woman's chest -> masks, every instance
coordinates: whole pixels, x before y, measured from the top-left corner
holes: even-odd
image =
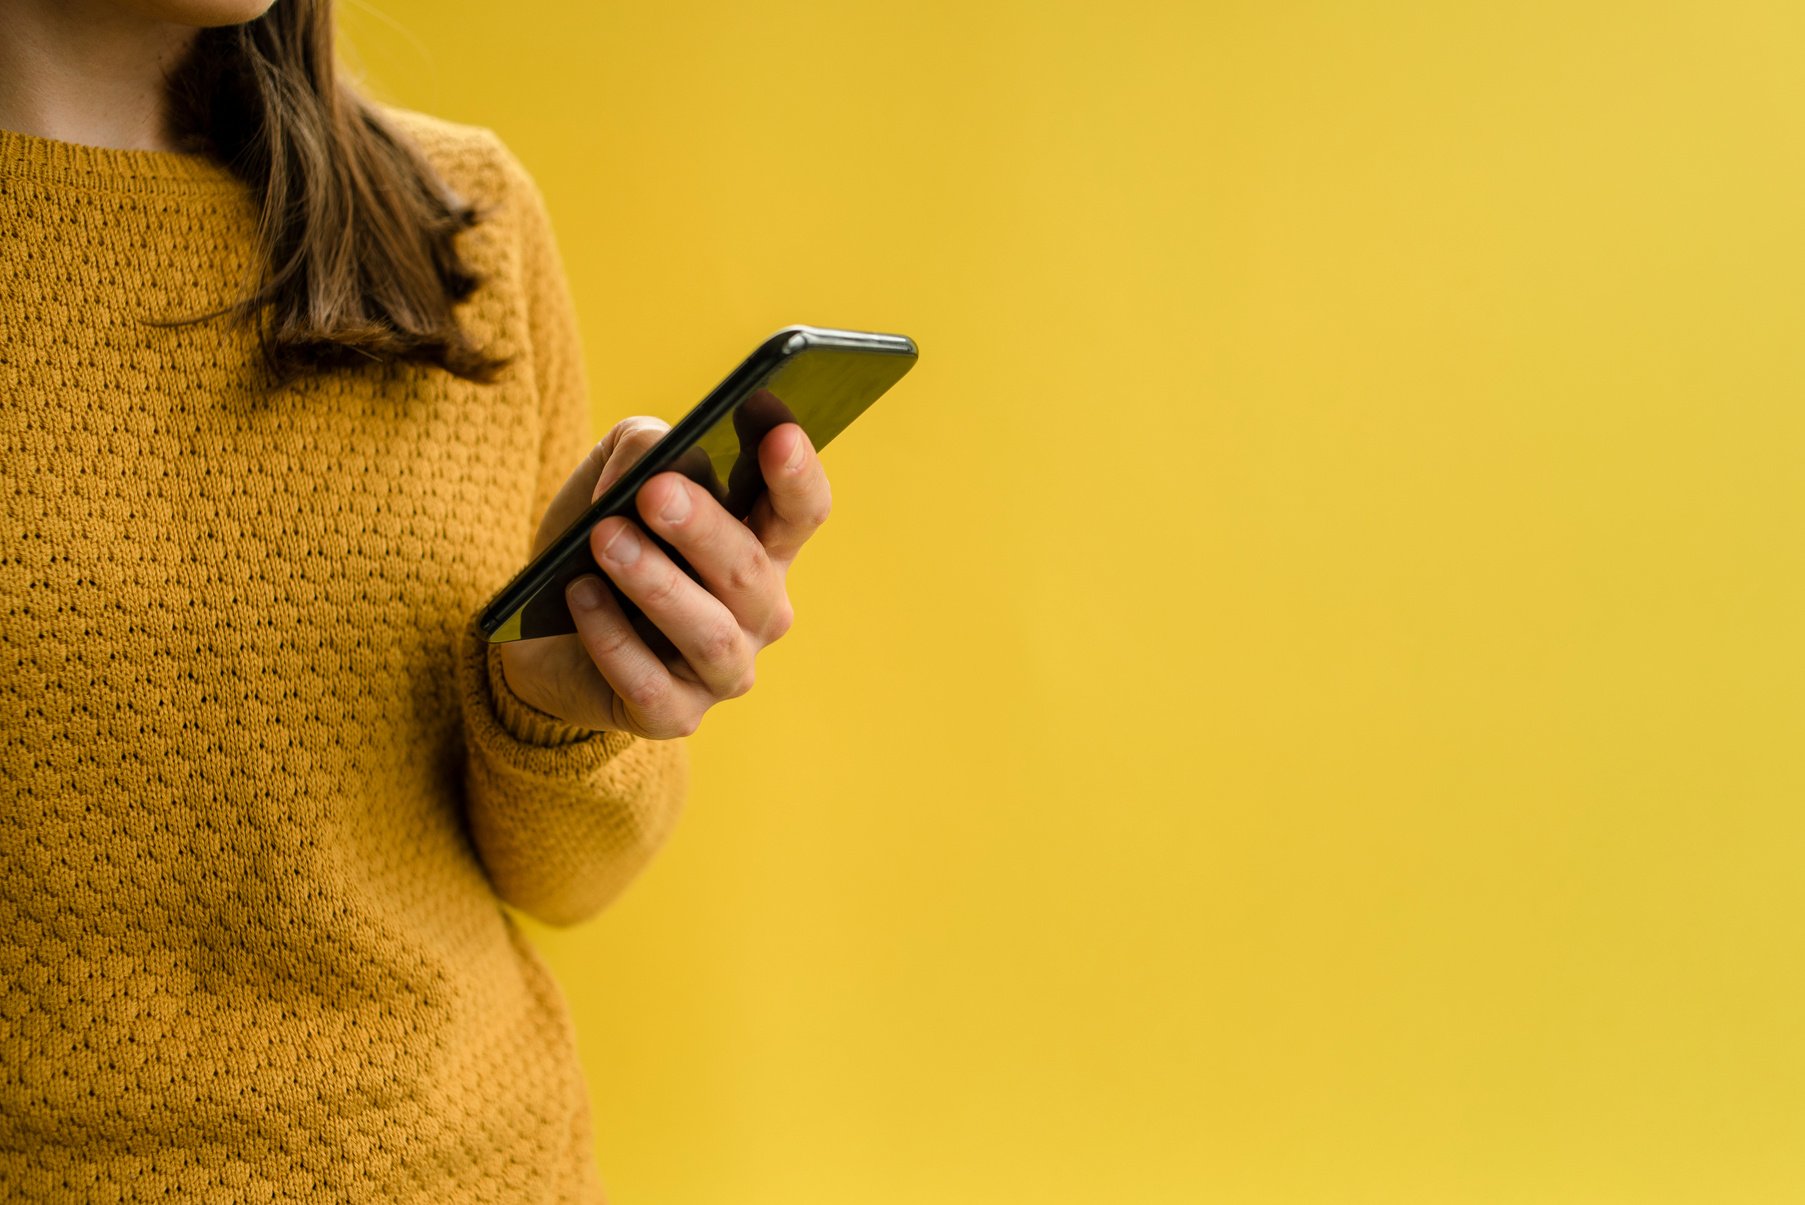
[[[420,366],[389,366],[319,377],[274,395],[260,391],[252,334],[225,321],[127,332],[103,303],[79,311],[58,338],[47,326],[0,329],[0,622],[19,674],[8,683],[58,683],[66,723],[107,725],[144,707],[171,717],[209,716],[231,727],[292,726],[358,712],[372,724],[441,723],[453,710],[451,641],[470,615],[517,569],[527,552],[539,432],[530,388],[508,382],[481,387]],[[0,704],[16,720],[45,702],[26,695]]]

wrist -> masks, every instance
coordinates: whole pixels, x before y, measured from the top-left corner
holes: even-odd
[[[598,736],[604,731],[571,721],[565,717],[558,702],[548,697],[540,686],[544,676],[538,669],[533,650],[524,646],[523,642],[510,642],[489,648],[487,659],[488,674],[497,717],[511,734],[525,743],[543,745],[564,745]]]

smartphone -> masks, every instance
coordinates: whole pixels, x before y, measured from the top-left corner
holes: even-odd
[[[770,336],[529,563],[483,608],[478,628],[492,644],[576,632],[564,594],[567,584],[585,574],[598,574],[642,632],[648,621],[597,565],[590,551],[589,531],[606,516],[625,515],[693,579],[698,576],[670,544],[645,528],[636,506],[637,491],[658,473],[675,470],[709,490],[733,516],[745,521],[765,487],[757,456],[758,445],[768,431],[788,421],[800,424],[818,453],[910,369],[919,357],[915,342],[902,335],[791,325]]]

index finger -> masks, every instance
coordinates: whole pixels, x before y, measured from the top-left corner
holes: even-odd
[[[654,416],[633,416],[618,423],[607,433],[598,448],[603,464],[598,478],[592,489],[591,500],[598,498],[668,432],[669,424]]]

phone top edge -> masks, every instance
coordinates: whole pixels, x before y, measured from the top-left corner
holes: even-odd
[[[918,348],[914,340],[906,336],[879,332],[820,327],[803,324],[792,324],[781,329],[770,337],[761,350],[782,354],[789,354],[812,347],[870,351],[918,357]]]

